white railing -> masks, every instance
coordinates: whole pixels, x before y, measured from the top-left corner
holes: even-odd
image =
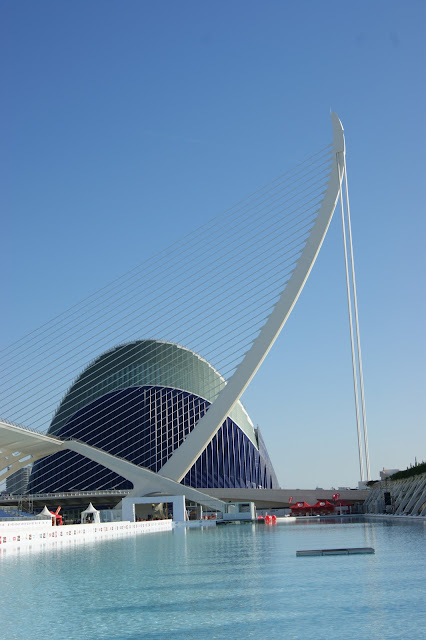
[[[0,496],[0,502],[6,501],[9,502],[16,502],[20,500],[30,501],[35,499],[37,500],[45,498],[55,498],[80,497],[100,496],[99,497],[114,495],[121,496],[126,496],[131,490],[106,490],[100,491],[77,491],[71,492],[49,493],[23,494],[8,494]]]

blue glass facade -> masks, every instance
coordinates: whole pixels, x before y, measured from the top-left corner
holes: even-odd
[[[195,426],[223,386],[224,381],[211,365],[191,351],[172,343],[147,340],[122,345],[100,356],[80,375],[63,399],[52,421],[49,433],[64,439],[78,439],[157,473]],[[182,480],[182,484],[196,488],[279,488],[275,473],[260,435],[254,428],[241,403],[237,404],[214,437]],[[131,483],[115,473],[75,452],[63,451],[34,463],[29,485],[29,492],[47,492],[116,489],[132,489]]]
[[[144,386],[117,390],[99,398],[75,414],[57,434],[62,439],[76,438],[152,471],[159,471],[164,464],[206,411],[210,403],[190,393],[169,388]],[[215,436],[183,479],[182,484],[196,488],[278,488],[269,458],[264,457],[232,419],[227,418]],[[109,470],[71,451],[62,451],[35,463],[30,481],[29,492],[47,492],[111,489],[132,489],[131,483]]]

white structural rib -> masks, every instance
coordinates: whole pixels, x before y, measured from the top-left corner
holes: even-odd
[[[6,422],[0,421],[0,481],[5,479],[20,469],[46,456],[61,450],[64,444],[61,440],[12,425]]]
[[[185,487],[167,478],[159,478],[156,473],[110,454],[100,449],[76,440],[63,441],[57,438],[47,435],[43,435],[2,421],[0,425],[0,476],[2,481],[21,468],[41,458],[66,449],[76,452],[116,473],[133,483],[134,487],[130,492],[129,496],[137,496],[154,494],[179,495],[183,493],[188,500],[192,500],[207,507],[221,511],[224,503],[190,487]]]
[[[283,327],[293,308],[313,266],[332,218],[340,191],[344,165],[345,143],[342,124],[336,114],[331,113],[334,144],[334,159],[327,189],[311,233],[292,274],[274,309],[257,337],[230,379],[206,413],[199,421],[193,430],[160,470],[158,474],[180,482],[212,439],[235,404],[241,396],[260,366]]]
[[[81,454],[113,471],[133,483],[134,487],[130,492],[128,496],[168,495],[180,495],[184,494],[186,498],[202,505],[219,511],[223,510],[223,501],[209,496],[191,487],[185,486],[164,477],[160,477],[154,472],[134,464],[122,458],[117,457],[102,450],[80,441],[71,440],[64,443],[64,447]]]

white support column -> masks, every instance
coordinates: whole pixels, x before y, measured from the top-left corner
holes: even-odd
[[[180,522],[184,522],[186,518],[185,509],[185,495],[171,495],[173,496],[137,497],[131,497],[123,498],[122,503],[122,519],[125,521],[135,522],[135,505],[138,504],[173,503],[173,521]]]
[[[122,520],[124,521],[135,522],[135,505],[137,498],[122,498]]]

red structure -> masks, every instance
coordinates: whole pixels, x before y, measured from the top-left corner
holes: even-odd
[[[319,515],[328,515],[335,512],[335,505],[326,500],[318,500],[314,505],[310,505],[305,502],[298,502],[290,507],[292,515],[296,516]]]
[[[61,506],[59,506],[56,511],[57,512],[50,511],[53,517],[54,515],[55,521],[52,516],[52,525],[55,526],[61,526],[63,523],[63,519],[61,515],[59,515],[59,511],[61,510]]]
[[[301,515],[305,516],[308,515],[312,515],[312,509],[313,507],[307,503],[303,501],[304,502],[297,502],[293,505],[290,507],[292,514],[292,515],[296,516]]]
[[[316,504],[312,506],[313,513],[316,515],[328,515],[335,512],[335,507],[333,504],[326,500],[318,500]]]

